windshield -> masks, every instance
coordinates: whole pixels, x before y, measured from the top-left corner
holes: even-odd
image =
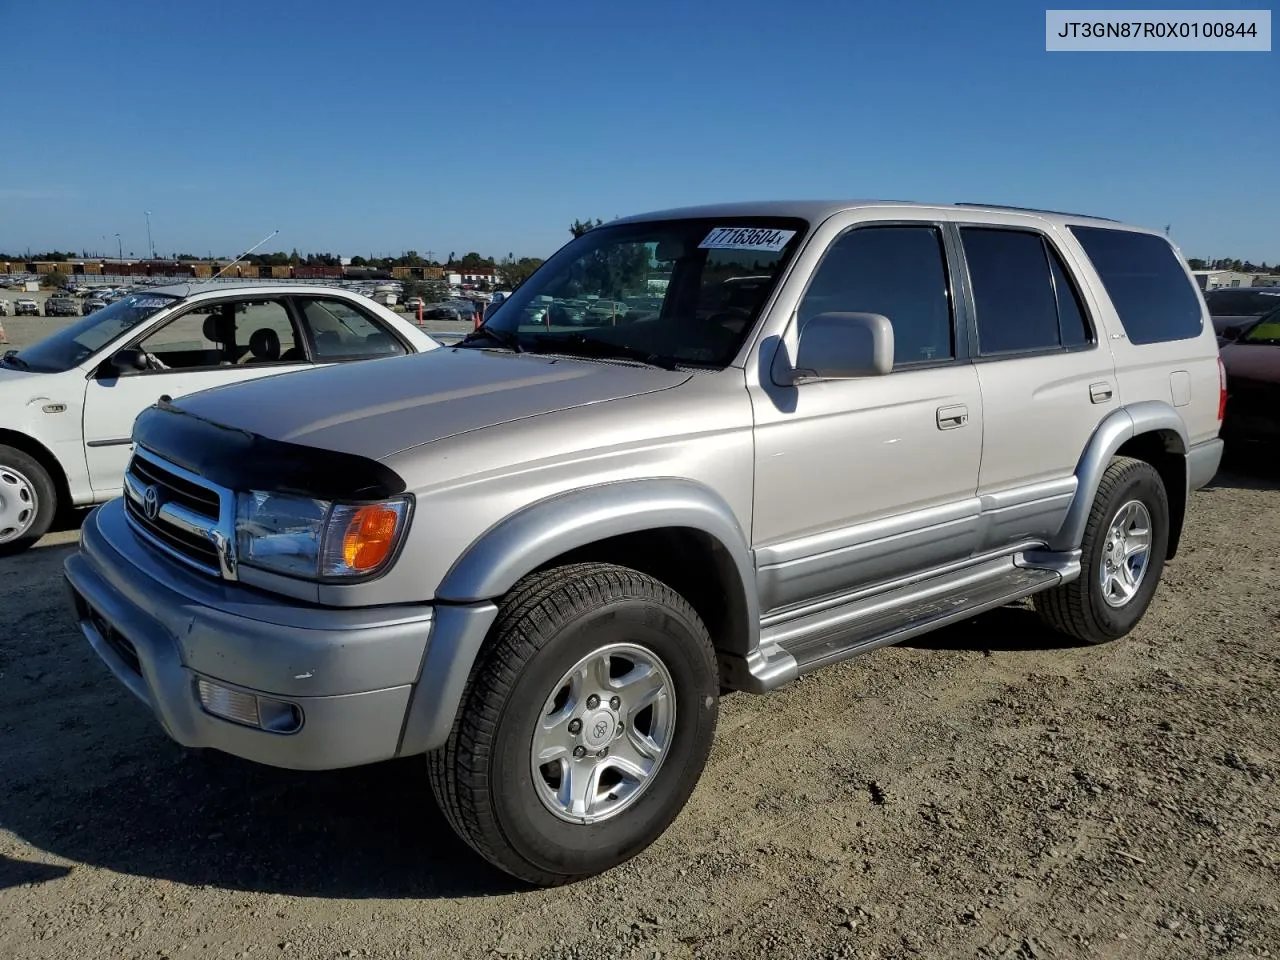
[[[1206,296],[1206,302],[1212,315],[1221,316],[1261,316],[1276,308],[1280,301],[1280,287],[1274,290],[1260,291],[1223,290],[1209,292]]]
[[[115,339],[129,331],[160,310],[178,301],[177,297],[153,293],[127,296],[58,331],[7,359],[6,364],[30,371],[55,373],[66,371],[82,363]]]
[[[761,218],[675,219],[597,227],[566,245],[495,309],[480,330],[468,336],[468,346],[499,345],[521,350],[632,359],[664,365],[727,366],[736,355],[809,227],[803,219]]]
[[[1280,310],[1276,310],[1265,316],[1238,339],[1237,342],[1253,344],[1280,345]]]

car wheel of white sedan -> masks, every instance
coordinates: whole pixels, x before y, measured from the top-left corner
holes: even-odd
[[[32,545],[46,533],[51,525],[56,511],[56,489],[47,471],[34,459],[20,450],[0,444],[0,555],[17,553]]]

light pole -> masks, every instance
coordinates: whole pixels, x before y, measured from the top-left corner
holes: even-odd
[[[117,233],[114,235],[118,243],[118,267],[122,272],[123,265],[122,238],[121,240],[121,234]]]
[[[145,211],[145,213],[147,228],[148,246],[150,259],[154,260],[155,256],[154,247],[151,237],[150,216],[150,211]]]

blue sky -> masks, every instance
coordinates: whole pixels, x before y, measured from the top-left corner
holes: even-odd
[[[10,32],[3,52],[9,91],[0,160],[0,250],[90,248],[145,252],[147,209],[158,252],[236,253],[279,228],[268,249],[329,250],[339,254],[458,253],[547,255],[568,239],[574,217],[611,217],[658,207],[721,200],[826,196],[948,201],[975,200],[1083,211],[1164,228],[1188,255],[1280,261],[1280,53],[1045,53],[1045,4],[697,0],[422,3],[221,0],[212,4],[62,0],[39,14],[29,43]],[[0,16],[13,27],[15,6],[0,2]]]

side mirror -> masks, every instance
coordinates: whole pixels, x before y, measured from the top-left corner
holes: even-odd
[[[795,385],[806,380],[825,379],[849,379],[890,374],[893,368],[894,340],[892,324],[888,318],[879,314],[847,312],[830,312],[813,316],[801,329],[796,361],[791,371],[788,385]]]
[[[1239,325],[1229,325],[1224,327],[1220,335],[1222,341],[1231,342],[1238,340],[1244,331],[1243,327]]]
[[[99,372],[105,376],[119,376],[149,369],[149,363],[145,352],[137,348],[126,348],[115,352],[103,365]]]

